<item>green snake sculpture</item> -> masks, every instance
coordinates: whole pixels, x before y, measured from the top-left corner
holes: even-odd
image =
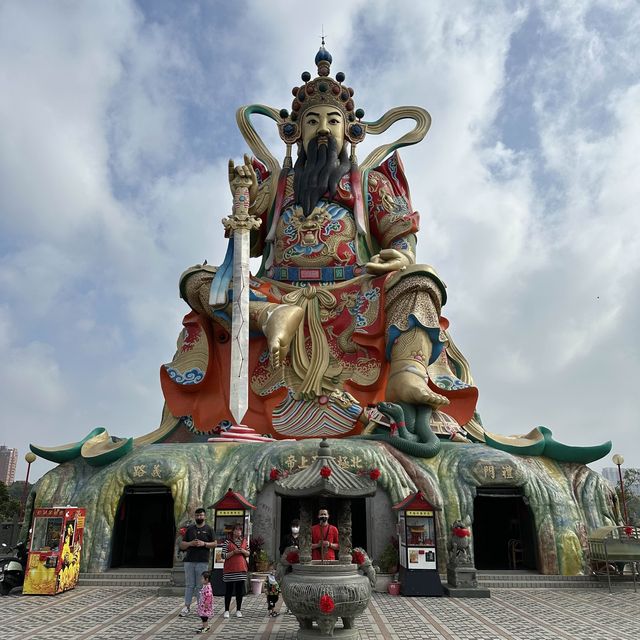
[[[390,425],[375,426],[372,432],[354,436],[358,438],[386,442],[400,451],[414,457],[425,458],[435,457],[441,448],[440,440],[430,427],[431,407],[424,405],[414,405],[403,403],[379,402],[377,406],[378,410],[389,419]],[[485,432],[485,443],[489,446],[518,456],[544,456],[560,462],[570,462],[586,464],[602,458],[610,452],[612,445],[611,440],[596,446],[570,446],[562,444],[554,439],[550,430],[545,427],[538,427],[523,437],[503,437]]]
[[[426,405],[415,405],[404,403],[378,402],[377,407],[382,414],[389,418],[392,433],[387,428],[382,426],[374,428],[372,433],[356,436],[358,438],[385,442],[402,452],[415,457],[426,458],[434,457],[440,451],[441,445],[439,438],[432,430],[430,426],[430,420],[432,409]],[[391,435],[397,429],[397,435]]]

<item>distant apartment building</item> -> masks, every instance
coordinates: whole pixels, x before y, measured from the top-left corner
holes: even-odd
[[[4,445],[0,445],[0,481],[8,485],[14,482],[17,462],[18,458],[18,450],[14,448],[10,449]]]
[[[602,469],[601,475],[607,480],[615,487],[619,481],[619,475],[617,467],[607,467]]]
[[[619,472],[617,467],[607,467],[602,470],[601,475],[615,488],[619,483]],[[640,487],[636,485],[632,485],[628,487],[625,481],[625,489],[637,495],[640,495]],[[631,467],[630,471],[638,471],[640,470]],[[624,477],[625,469],[623,466],[622,471]]]

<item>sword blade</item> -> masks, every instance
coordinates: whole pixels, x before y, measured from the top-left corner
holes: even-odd
[[[231,338],[230,389],[230,411],[237,424],[241,424],[248,408],[249,358],[249,302],[250,280],[250,229],[246,224],[248,217],[249,195],[246,186],[235,190],[232,220],[235,221],[233,235],[234,248],[233,265],[233,292]]]
[[[249,346],[249,240],[250,232],[246,229],[237,229],[234,233],[233,288],[232,321],[231,362],[230,383],[230,409],[237,424],[241,424],[248,408],[248,382]]]

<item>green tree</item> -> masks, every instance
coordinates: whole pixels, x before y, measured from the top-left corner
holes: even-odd
[[[11,498],[20,502],[22,498],[24,490],[25,482],[21,480],[18,480],[7,486],[7,490],[10,497]],[[28,495],[30,491],[33,486],[31,483],[27,483],[27,488],[26,495]]]
[[[20,501],[12,498],[6,485],[2,482],[0,482],[0,521],[9,521],[13,519],[15,515],[19,514],[20,510]]]
[[[640,526],[640,469],[629,468],[625,470],[623,474],[624,490],[624,495],[629,524]],[[621,508],[621,513],[624,518],[624,508],[622,505],[622,493],[619,481],[616,485],[616,492]]]

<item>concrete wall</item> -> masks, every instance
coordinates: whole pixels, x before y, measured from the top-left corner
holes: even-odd
[[[379,489],[372,498],[367,500],[367,535],[369,548],[367,550],[374,564],[377,564],[377,559],[390,541],[390,537],[396,534],[397,515],[392,509],[392,503],[387,493]]]
[[[264,549],[271,560],[277,559],[277,552],[279,525],[280,527],[277,505],[277,498],[274,485],[271,483],[266,485],[258,495],[257,499],[256,510],[252,515],[252,526],[253,536],[260,536],[264,538]]]

